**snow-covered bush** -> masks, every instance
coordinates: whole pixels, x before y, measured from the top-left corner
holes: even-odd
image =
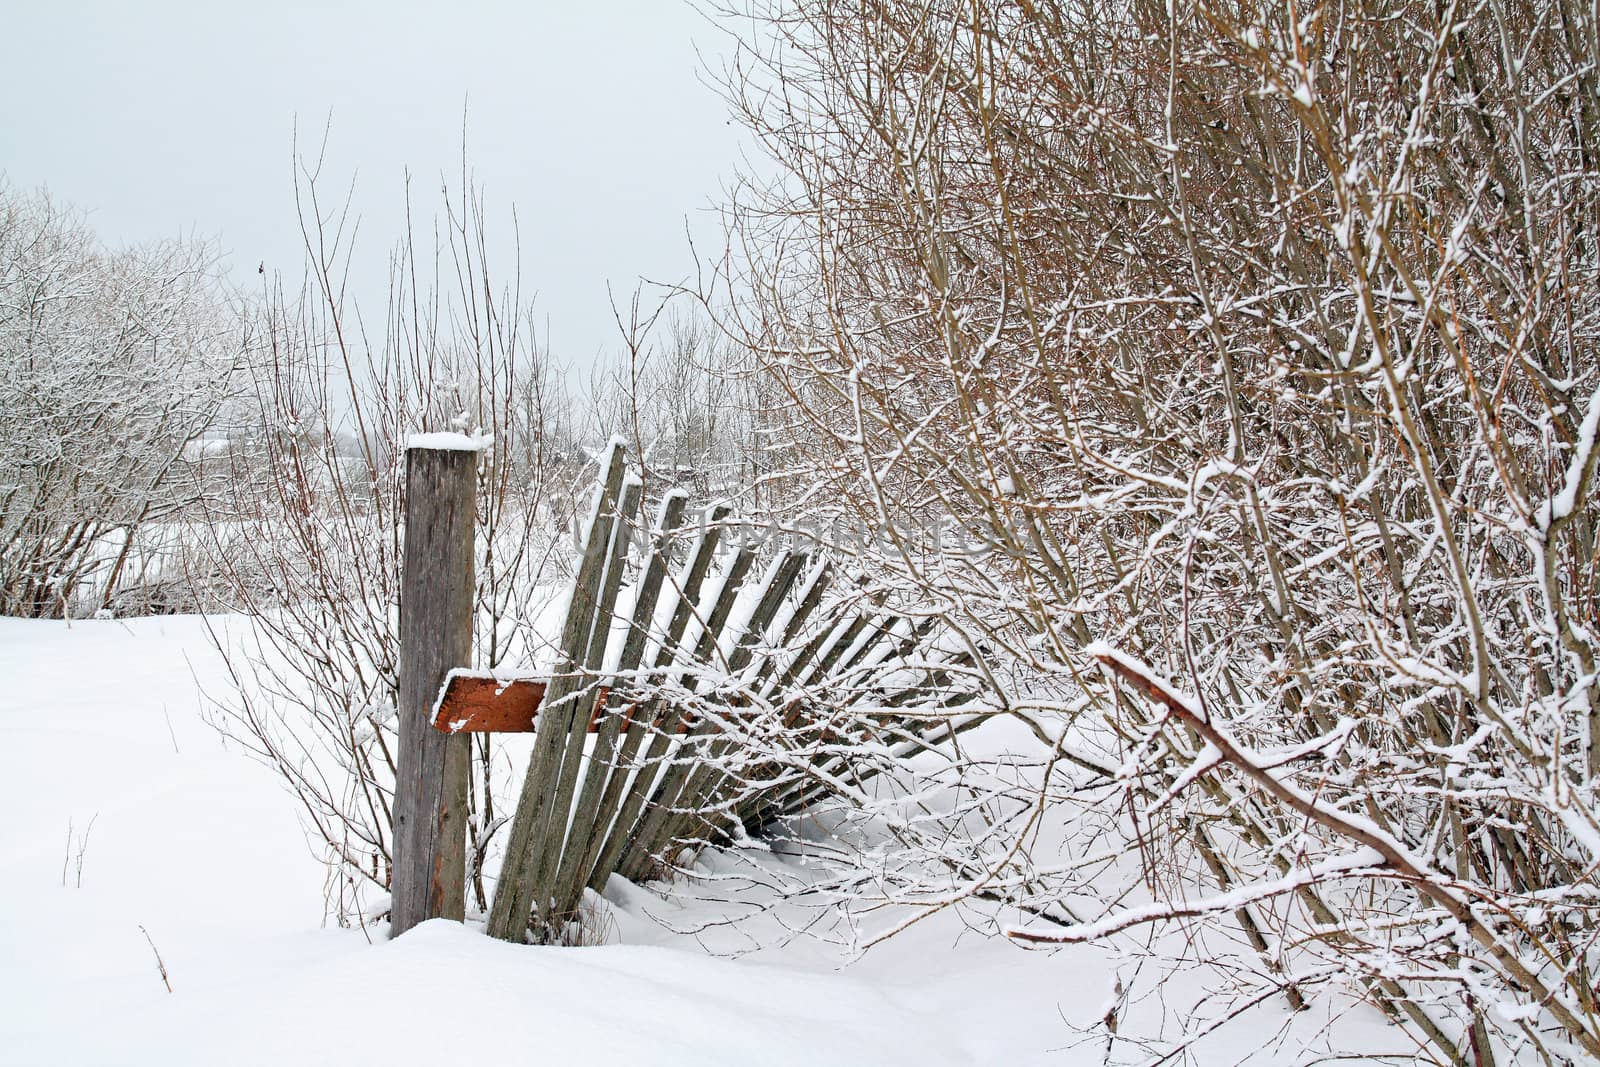
[[[738,325],[791,398],[790,497],[897,533],[866,548],[887,595],[924,606],[966,642],[1041,747],[979,766],[955,754],[917,771],[915,803],[886,806],[888,843],[859,852],[838,884],[930,910],[988,895],[1053,921],[1012,931],[1019,938],[1060,944],[1163,921],[1237,936],[1230,997],[1184,1019],[1196,1030],[1277,989],[1294,1005],[1333,983],[1368,996],[1443,1061],[1488,1062],[1508,1048],[1600,1057],[1600,707],[1595,475],[1600,404],[1600,27],[1583,4],[1086,4],[800,3],[757,5],[762,27],[731,69],[734,98],[784,173],[736,213],[751,277]],[[1040,836],[1049,814],[1068,817],[1065,841]]]
[[[119,589],[143,529],[172,519],[194,504],[199,488],[187,448],[208,429],[233,385],[242,350],[238,320],[216,272],[216,249],[203,241],[175,240],[117,250],[103,248],[78,214],[42,194],[25,194],[0,183],[0,421],[0,615],[53,616],[105,608],[139,591]]]

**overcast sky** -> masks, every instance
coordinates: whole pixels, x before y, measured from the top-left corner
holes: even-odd
[[[704,242],[721,232],[708,209],[740,163],[740,134],[717,95],[702,82],[696,45],[712,57],[726,49],[722,39],[684,0],[545,0],[530,3],[300,2],[88,3],[65,0],[9,3],[0,37],[0,172],[16,188],[41,187],[89,212],[93,228],[110,244],[192,233],[218,237],[241,281],[253,282],[258,262],[296,282],[302,263],[291,181],[291,136],[298,118],[303,149],[333,116],[326,173],[339,192],[354,177],[362,222],[359,255],[374,278],[402,228],[404,171],[410,168],[418,214],[434,212],[440,173],[459,184],[464,103],[470,164],[486,193],[492,217],[509,227],[514,204],[521,225],[524,287],[533,289],[556,357],[582,367],[616,343],[605,283],[626,295],[640,276],[675,281],[691,272],[685,221]]]

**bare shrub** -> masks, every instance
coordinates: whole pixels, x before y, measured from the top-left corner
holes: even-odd
[[[1187,1018],[1166,1053],[1273,989],[1298,1006],[1316,988],[1337,984],[1368,996],[1443,1061],[1485,1062],[1526,1048],[1558,1060],[1599,1055],[1600,694],[1596,690],[1597,250],[1600,204],[1595,13],[1577,3],[1217,5],[799,3],[755,9],[760,28],[728,72],[734,98],[785,175],[772,189],[748,189],[735,215],[751,293],[731,319],[788,395],[787,497],[902,532],[865,550],[886,595],[929,605],[1008,695],[1003,709],[1046,745],[985,768],[955,754],[922,768],[954,797],[942,812],[895,809],[893,844],[849,856],[843,882],[929,913],[988,894],[1056,919],[1013,934],[1039,943],[1103,938],[1151,921],[1236,933],[1246,950],[1228,1006]],[[1038,842],[1043,812],[1069,813],[1065,842]],[[929,537],[954,522],[965,548]]]
[[[393,256],[387,318],[375,341],[342,291],[353,234],[320,200],[316,170],[305,167],[299,187],[308,259],[307,281],[296,294],[270,285],[259,304],[253,339],[258,358],[253,415],[233,440],[228,492],[211,507],[212,569],[228,579],[252,624],[246,631],[212,630],[230,665],[234,692],[218,702],[218,725],[283,776],[329,855],[329,906],[341,921],[371,916],[360,887],[387,888],[390,871],[405,441],[414,432],[448,430],[492,435],[478,475],[477,666],[491,668],[532,658],[546,562],[564,560],[563,542],[581,458],[571,437],[560,372],[536,343],[530,305],[514,281],[503,287],[490,272],[483,204],[470,190],[445,203],[429,247],[410,234]],[[474,738],[468,857],[469,881],[479,909],[486,907],[485,862],[504,815],[494,807],[495,739]]]

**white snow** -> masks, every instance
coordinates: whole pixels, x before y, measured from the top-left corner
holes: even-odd
[[[840,946],[795,935],[803,926],[850,940],[830,911],[774,898],[716,857],[673,898],[614,879],[601,908],[609,944],[591,948],[537,948],[494,942],[474,923],[429,922],[390,943],[381,923],[364,931],[323,925],[326,870],[299,827],[294,801],[266,768],[252,762],[203,721],[195,683],[221,693],[225,677],[198,618],[61,623],[0,619],[0,864],[6,906],[0,914],[0,1064],[355,1064],[547,1063],[944,1065],[1101,1063],[1105,991],[1116,981],[1116,956],[1099,944],[1033,952],[967,926],[975,917],[950,908],[852,961]],[[1329,998],[1294,1016],[1276,999],[1200,1047],[1202,1062],[1236,1062],[1268,1032],[1285,1034],[1276,1050],[1295,1062],[1305,1048],[1380,1049],[1394,1039],[1373,1009]],[[1133,1038],[1168,1014],[1160,1003],[1129,1003],[1120,1014],[1120,1033]],[[1163,1002],[1205,999],[1204,971],[1166,978]],[[801,861],[775,854],[766,859],[796,877]],[[172,986],[169,994],[157,970],[158,951]]]
[[[420,449],[482,452],[492,446],[494,435],[486,433],[467,434],[454,432],[433,432],[408,435],[406,449]]]
[[[1596,452],[1597,437],[1600,437],[1600,387],[1591,397],[1559,490],[1541,506],[1536,517],[1538,530],[1546,531],[1555,523],[1563,521],[1575,512],[1592,473]]]
[[[907,968],[898,944],[843,971],[837,949],[801,940],[737,960],[708,952],[751,948],[747,936],[671,935],[645,916],[658,911],[693,925],[711,918],[621,883],[611,921],[624,944],[578,949],[516,947],[489,939],[478,927],[435,920],[390,943],[381,925],[365,932],[323,926],[323,867],[298,826],[294,802],[268,771],[230,746],[201,717],[195,682],[220,691],[223,674],[197,617],[63,623],[0,619],[0,795],[10,816],[0,822],[0,879],[7,888],[0,923],[0,1064],[445,1064],[474,1061],[675,1064],[896,1064],[1047,1063],[1063,1036],[1059,1010],[1078,985],[1055,959],[987,940],[947,953],[960,926],[939,932],[941,966]],[[168,994],[141,925],[162,957],[173,987]],[[1097,977],[1082,993],[1095,998],[1105,983]],[[75,859],[85,830],[80,887]]]

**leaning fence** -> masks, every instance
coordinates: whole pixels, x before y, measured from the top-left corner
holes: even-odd
[[[817,545],[759,546],[727,506],[712,507],[691,524],[685,494],[670,491],[655,505],[653,522],[641,529],[643,484],[628,473],[625,449],[615,443],[606,456],[551,671],[522,677],[476,672],[468,661],[471,652],[472,482],[477,457],[467,442],[431,437],[408,451],[406,553],[401,608],[401,729],[391,932],[396,935],[428,917],[462,917],[468,734],[475,731],[532,731],[534,739],[486,928],[506,940],[561,941],[573,927],[586,889],[601,890],[614,873],[637,881],[671,872],[682,857],[715,842],[753,834],[848,784],[856,789],[884,763],[851,759],[862,744],[907,758],[983,720],[964,711],[982,696],[967,651],[940,647],[937,618],[913,616],[863,591]]]

